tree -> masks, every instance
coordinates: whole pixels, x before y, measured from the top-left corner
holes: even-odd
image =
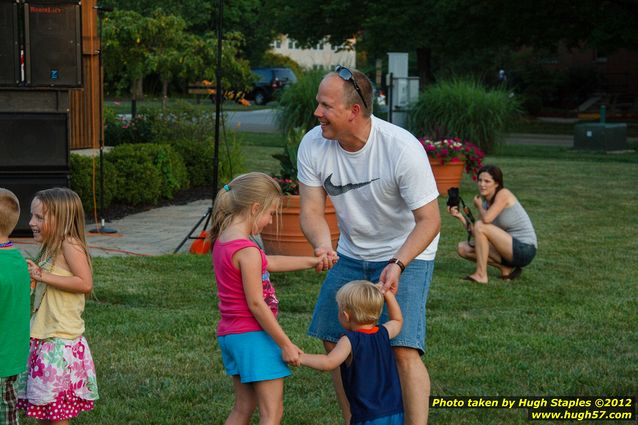
[[[152,71],[150,64],[151,57],[150,38],[148,19],[133,11],[115,11],[104,18],[103,25],[104,74],[109,76],[111,81],[117,81],[116,85],[118,90],[129,89],[131,94],[132,106],[132,116],[136,115],[136,100],[143,95],[142,90],[142,79]]]
[[[150,17],[145,17],[134,11],[115,11],[104,20],[105,75],[109,76],[109,81],[117,81],[117,90],[130,89],[132,101],[132,115],[135,116],[136,100],[143,95],[141,88],[144,77],[157,72],[162,82],[164,105],[168,95],[168,84],[176,76],[185,79],[187,83],[205,79],[214,81],[216,65],[216,37],[212,34],[206,34],[202,37],[185,32],[185,21],[181,18],[165,14],[159,10]],[[222,63],[223,87],[239,91],[247,89],[253,79],[246,61],[238,58],[238,47],[242,41],[242,36],[231,32],[223,42],[222,55]]]
[[[575,2],[557,2],[553,0],[488,0],[479,2],[471,0],[355,0],[348,2],[329,0],[301,0],[292,4],[286,0],[268,0],[270,9],[277,11],[275,28],[304,45],[312,45],[326,36],[332,45],[345,44],[350,37],[357,37],[357,47],[367,49],[370,57],[380,57],[389,51],[416,51],[418,72],[423,86],[434,79],[434,62],[442,63],[446,58],[472,54],[478,49],[517,49],[524,46],[554,49],[561,43],[594,47],[638,47],[638,33],[635,29],[635,23],[638,18],[638,4],[632,0],[582,0]]]
[[[242,34],[242,43],[237,46],[239,55],[253,63],[257,63],[275,36],[273,25],[273,11],[265,6],[265,0],[225,0],[224,5],[223,27],[224,37],[228,34],[238,33]],[[129,0],[104,0],[105,4],[121,10],[133,10],[144,16],[150,16],[160,9],[165,14],[169,14],[181,17],[186,22],[186,30],[193,34],[203,34],[216,31],[218,2],[211,0],[203,2],[199,0],[137,0],[133,2]]]
[[[186,39],[184,30],[186,26],[185,22],[182,18],[171,15],[166,15],[160,10],[153,13],[152,19],[148,20],[149,30],[152,40],[149,46],[151,50],[148,61],[150,68],[159,74],[162,85],[162,106],[166,110],[168,95],[168,86],[173,77],[178,74],[183,66],[183,52],[186,47]]]

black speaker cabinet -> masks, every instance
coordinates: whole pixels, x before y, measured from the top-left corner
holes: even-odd
[[[18,33],[18,4],[14,1],[4,0],[0,0],[0,86],[16,86],[21,82],[20,69],[20,55]]]
[[[24,7],[25,42],[26,60],[25,66],[26,72],[26,85],[31,86],[62,87],[80,87],[82,82],[81,15],[79,2],[50,1],[42,0],[33,2],[25,2]]]
[[[34,171],[41,172],[66,171],[69,167],[68,114],[64,113],[17,113],[0,113],[0,172],[27,172]]]
[[[69,177],[68,173],[6,173],[0,172],[0,186],[10,190],[18,197],[21,211],[18,223],[12,235],[15,236],[29,236],[32,234],[28,224],[30,219],[30,205],[35,193],[41,190],[56,187],[69,187]]]

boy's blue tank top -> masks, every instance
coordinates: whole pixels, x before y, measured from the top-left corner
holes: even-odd
[[[351,424],[379,418],[403,412],[403,406],[400,383],[394,355],[389,340],[387,329],[383,326],[379,326],[377,332],[369,334],[361,332],[349,331],[344,331],[352,346],[352,360],[349,366],[345,361],[341,366],[341,375],[345,392],[350,405],[352,415]]]

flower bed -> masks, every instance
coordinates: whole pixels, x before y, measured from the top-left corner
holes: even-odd
[[[476,173],[482,165],[482,161],[485,155],[483,151],[473,143],[456,138],[451,138],[435,141],[430,140],[427,136],[418,139],[425,149],[429,158],[439,162],[442,165],[452,162],[453,163],[465,161],[465,172],[471,176],[473,180],[477,179]]]

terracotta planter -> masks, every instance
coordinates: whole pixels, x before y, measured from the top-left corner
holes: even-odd
[[[313,256],[314,252],[312,247],[305,237],[301,229],[299,216],[300,212],[300,197],[297,195],[289,195],[283,199],[281,223],[278,230],[274,219],[272,224],[267,226],[262,230],[261,237],[267,254],[278,255]],[[335,209],[329,198],[326,198],[326,217],[330,230],[333,247],[336,247],[339,236],[339,232]]]
[[[440,196],[447,196],[448,189],[452,187],[459,187],[465,167],[465,161],[450,162],[443,164],[438,160],[432,158],[428,158],[434,175]]]

